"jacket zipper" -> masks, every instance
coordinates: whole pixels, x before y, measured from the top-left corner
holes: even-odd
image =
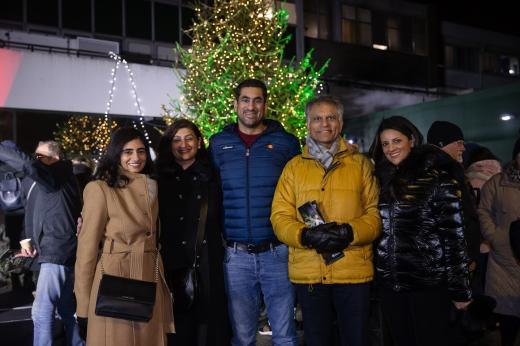
[[[251,228],[250,211],[250,176],[249,172],[250,152],[250,148],[246,148],[245,157],[246,155],[246,204],[247,216],[248,238],[248,242],[252,242],[252,232]]]
[[[399,290],[399,285],[397,281],[396,270],[396,248],[395,243],[396,245],[395,236],[395,231],[393,226],[394,214],[394,208],[395,206],[392,202],[389,215],[389,230],[391,230],[391,245],[390,247],[392,252],[391,257],[391,274],[393,281],[393,289],[395,290]]]

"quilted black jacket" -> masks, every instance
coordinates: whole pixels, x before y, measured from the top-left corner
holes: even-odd
[[[430,146],[426,145],[412,150],[411,154],[397,167],[387,162],[379,165],[376,170],[381,182],[381,190],[379,206],[383,225],[383,233],[376,243],[376,276],[379,284],[396,291],[446,287],[452,299],[456,301],[468,301],[471,297],[471,291],[469,287],[467,247],[464,238],[464,223],[461,202],[461,190],[451,174],[438,168],[438,153]]]

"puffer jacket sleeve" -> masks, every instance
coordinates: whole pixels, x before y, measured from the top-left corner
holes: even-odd
[[[105,230],[108,219],[108,212],[106,198],[99,181],[94,181],[87,184],[84,191],[84,205],[82,213],[83,223],[81,231],[78,237],[77,257],[75,265],[75,284],[74,288],[77,301],[77,308],[76,312],[79,317],[87,317],[89,308],[90,298],[91,291],[98,259],[99,245],[105,233]]]
[[[305,228],[305,224],[298,220],[296,203],[295,188],[295,173],[294,166],[299,157],[296,157],[286,165],[281,175],[277,185],[273,199],[271,215],[271,221],[275,234],[280,241],[290,246],[295,247],[304,248],[301,243],[300,238],[303,228]]]
[[[362,175],[361,198],[360,204],[361,203],[363,210],[362,214],[359,218],[352,219],[349,223],[352,227],[354,234],[354,238],[351,245],[366,245],[371,243],[381,235],[381,220],[378,207],[379,195],[379,185],[375,176],[373,166],[367,158],[360,154],[361,162]]]
[[[441,241],[443,241],[443,246],[446,270],[446,275],[449,293],[452,300],[460,302],[469,301],[471,298],[471,291],[469,281],[467,247],[464,234],[464,223],[462,210],[461,193],[458,183],[452,179],[445,173],[440,173],[438,186],[433,196],[434,215],[437,215],[437,225]]]
[[[479,207],[478,210],[479,219],[481,226],[481,231],[484,238],[492,244],[494,243],[498,234],[497,230],[498,226],[495,221],[497,211],[496,209],[497,203],[496,199],[501,175],[499,174],[493,177],[484,184],[481,190]]]

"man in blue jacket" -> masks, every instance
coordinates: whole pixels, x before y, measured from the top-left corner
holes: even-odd
[[[249,79],[240,83],[235,90],[234,108],[237,113],[237,123],[229,125],[210,139],[210,150],[215,167],[219,171],[222,183],[224,214],[224,236],[226,244],[226,253],[224,267],[230,319],[233,331],[232,346],[247,346],[256,344],[256,333],[262,292],[273,333],[273,345],[297,345],[297,341],[293,317],[294,299],[294,291],[288,277],[288,247],[277,240],[270,222],[271,204],[278,179],[286,163],[301,151],[297,138],[286,132],[278,121],[264,119],[266,110],[267,90],[266,86],[261,80]]]
[[[35,300],[32,307],[32,317],[34,325],[34,346],[53,345],[52,334],[56,310],[63,322],[67,338],[67,345],[85,345],[79,334],[79,329],[74,316],[76,308],[73,294],[74,266],[77,243],[76,232],[76,221],[81,211],[81,201],[78,186],[73,174],[71,162],[63,159],[59,143],[52,141],[39,142],[33,158],[19,150],[8,146],[3,143],[0,144],[0,160],[18,171],[25,173],[24,184],[27,188],[25,207],[25,236],[32,239],[34,247],[32,250],[22,249],[21,256],[37,257],[40,268],[36,290]]]

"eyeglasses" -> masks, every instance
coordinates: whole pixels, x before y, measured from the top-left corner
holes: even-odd
[[[49,159],[52,157],[50,156],[39,153],[34,153],[34,158],[37,160],[45,159]]]

